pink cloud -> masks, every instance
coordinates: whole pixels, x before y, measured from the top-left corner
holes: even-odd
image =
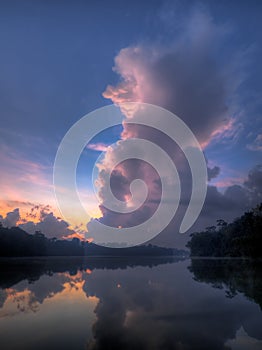
[[[107,150],[109,146],[109,145],[102,143],[91,143],[89,144],[85,147],[91,150],[105,152],[103,151],[107,151]]]
[[[205,148],[212,144],[217,143],[225,143],[229,142],[234,145],[237,140],[238,140],[240,135],[243,130],[243,124],[239,122],[238,122],[236,118],[230,118],[226,120],[217,128],[215,129],[214,130],[207,139],[207,140],[201,143],[201,148]]]
[[[205,144],[209,142],[212,137],[218,137],[218,133],[225,134],[225,124],[228,128],[232,122],[228,116],[227,93],[238,86],[230,74],[230,68],[217,64],[215,51],[219,49],[221,40],[226,33],[226,28],[216,25],[208,14],[201,11],[196,11],[182,25],[184,30],[182,36],[178,36],[167,46],[158,44],[152,45],[140,45],[132,46],[122,49],[115,58],[115,65],[113,69],[120,77],[120,81],[116,86],[108,85],[103,95],[106,98],[110,99],[116,104],[132,101],[150,103],[161,106],[173,112],[183,119],[196,135],[201,143]],[[126,117],[131,118],[133,112],[124,110]]]
[[[227,33],[226,27],[215,24],[210,16],[205,12],[197,10],[182,23],[183,35],[177,37],[167,45],[139,45],[127,47],[121,50],[115,58],[115,65],[113,69],[120,77],[119,83],[114,86],[108,85],[103,95],[114,103],[119,104],[126,119],[130,119],[134,114],[134,110],[127,109],[125,102],[142,102],[154,104],[165,108],[180,117],[191,129],[203,147],[207,147],[212,141],[216,142],[233,141],[237,139],[242,129],[236,118],[231,118],[232,112],[228,106],[228,96],[234,92],[238,85],[235,78],[235,68],[230,65],[220,64],[217,59],[217,52],[220,51]],[[112,190],[117,198],[126,201],[130,197],[129,184],[135,178],[143,179],[147,183],[150,200],[133,214],[124,214],[118,215],[105,209],[102,205],[107,203],[108,199],[104,190],[104,174],[112,171],[112,165],[119,156],[118,152],[124,151],[125,145],[124,141],[134,137],[147,139],[156,143],[170,155],[181,173],[182,186],[185,188],[183,200],[185,204],[191,184],[185,159],[181,157],[176,147],[166,137],[151,129],[138,126],[131,126],[124,122],[120,142],[116,148],[108,150],[98,167],[99,169],[98,183],[100,191],[102,217],[101,221],[110,225],[124,227],[136,224],[142,219],[147,217],[153,211],[161,193],[158,177],[148,168],[132,160],[126,161],[118,167],[111,177]],[[219,173],[218,169],[213,169],[213,177]],[[176,227],[173,222],[172,232]],[[119,185],[114,187],[114,181]],[[235,58],[231,58],[233,63]]]
[[[47,212],[43,210],[40,212],[40,216],[39,221],[35,222],[31,221],[28,221],[19,225],[22,229],[31,234],[32,234],[36,231],[40,231],[48,237],[50,238],[55,237],[60,238],[64,238],[71,235],[75,234],[75,231],[71,229],[69,224],[65,221],[60,218],[56,217],[52,212]]]
[[[216,180],[212,181],[213,185],[217,187],[217,188],[224,189],[231,186],[236,185],[242,185],[244,181],[244,179],[239,177],[240,178],[232,177],[227,177],[220,180]]]
[[[55,206],[55,202],[53,193],[52,174],[52,166],[40,164],[40,163],[31,161],[10,147],[3,145],[1,145],[2,152],[0,154],[0,160],[1,180],[0,187],[2,199],[10,203],[12,201],[24,202],[25,197],[27,202],[36,203],[41,202]]]
[[[121,81],[117,86],[108,85],[103,95],[105,98],[110,99],[117,104],[127,102],[147,102],[161,105],[163,101],[165,93],[164,89],[159,86],[159,89],[154,79],[155,79],[152,75],[153,66],[155,61],[159,55],[157,50],[154,48],[144,48],[140,46],[123,48],[116,57],[114,71],[121,76]],[[127,118],[132,116],[132,110],[130,111],[124,109],[124,112]]]
[[[17,208],[12,211],[7,213],[5,217],[4,218],[1,214],[0,217],[0,221],[3,225],[4,226],[9,228],[14,226],[18,223],[20,219],[20,215],[19,208]]]

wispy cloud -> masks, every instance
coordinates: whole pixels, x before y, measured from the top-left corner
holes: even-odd
[[[216,143],[225,144],[230,143],[231,146],[235,144],[238,140],[244,128],[243,124],[236,119],[238,118],[228,118],[228,119],[224,121],[221,125],[214,130],[213,131],[207,139],[207,140],[201,143],[202,148],[205,148],[211,145],[218,144]]]
[[[8,201],[19,201],[24,202],[26,197],[26,201],[34,203],[39,202],[49,203],[53,204],[54,202],[52,179],[52,168],[51,166],[32,161],[10,147],[1,145],[0,161],[1,181],[0,187],[2,199],[6,199]]]
[[[102,152],[107,151],[109,146],[110,146],[110,145],[103,143],[91,143],[87,145],[86,148],[92,150]]]
[[[247,149],[251,150],[252,151],[262,151],[262,134],[261,134],[257,135],[257,136],[253,142],[247,145]]]

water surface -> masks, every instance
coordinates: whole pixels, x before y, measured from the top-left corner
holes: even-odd
[[[145,349],[149,350],[188,349],[214,350],[218,349],[255,350],[262,349],[262,289],[261,262],[245,260],[187,259],[158,258],[154,259],[144,258],[95,258],[83,260],[78,258],[54,258],[52,259],[6,259],[0,261],[0,346],[2,350],[30,349]]]

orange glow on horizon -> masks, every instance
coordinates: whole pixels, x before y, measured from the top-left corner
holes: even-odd
[[[64,239],[68,239],[77,238],[81,241],[86,241],[85,236],[84,238],[84,234],[80,234],[76,232],[73,233],[73,234],[66,236],[61,237]]]

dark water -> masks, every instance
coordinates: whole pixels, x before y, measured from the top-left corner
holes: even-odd
[[[109,259],[95,258],[88,260],[60,258],[56,259],[0,260],[0,346],[1,350],[24,349],[109,349],[186,350],[190,349],[213,350],[219,349],[254,350],[262,349],[262,263],[258,261],[242,260],[174,260],[170,258],[146,259],[123,259],[113,258]]]

